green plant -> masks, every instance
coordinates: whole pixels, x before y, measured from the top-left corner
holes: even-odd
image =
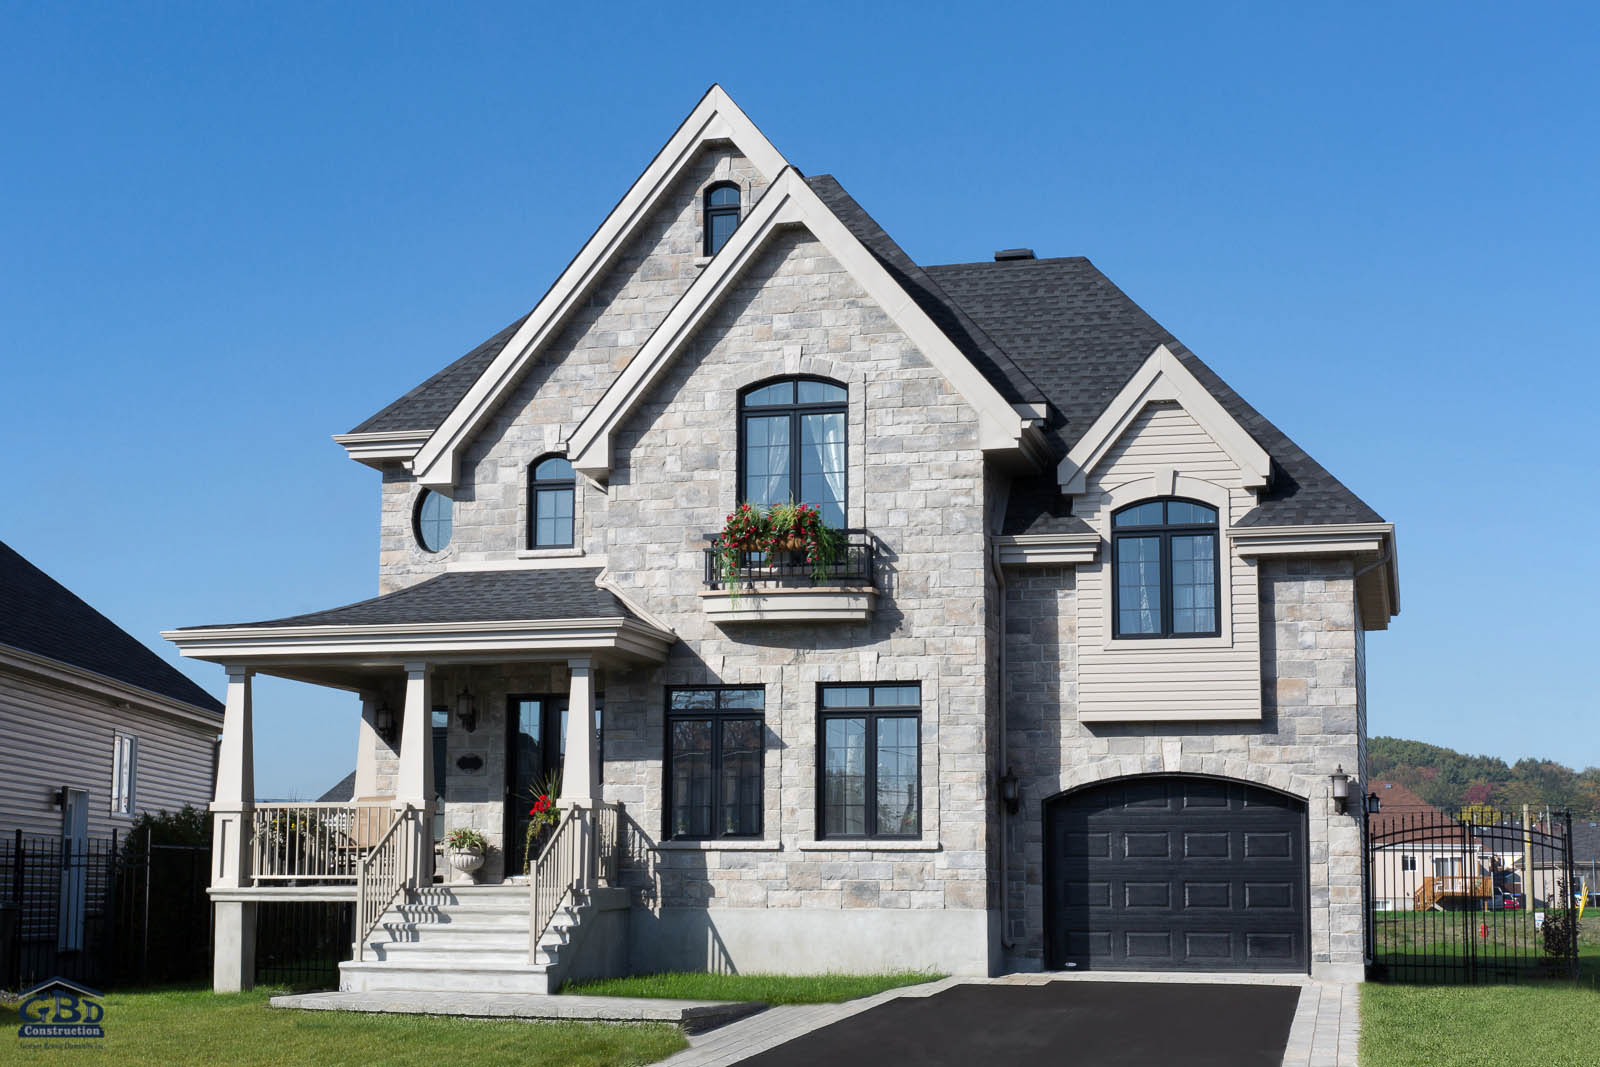
[[[816,505],[791,501],[764,509],[742,504],[728,516],[716,543],[718,581],[736,597],[744,580],[743,565],[745,556],[756,553],[770,555],[781,551],[803,552],[814,582],[827,580],[829,569],[844,555],[845,543],[842,533],[826,526]]]
[[[562,778],[560,771],[556,770],[535,781],[532,787],[530,799],[529,822],[525,831],[524,844],[524,874],[529,872],[536,857],[535,846],[547,831],[559,824],[562,810],[555,803],[561,794]]]
[[[488,851],[488,841],[480,831],[469,827],[459,827],[446,832],[444,842],[448,848],[454,851]]]
[[[1544,954],[1549,965],[1556,970],[1567,970],[1576,956],[1581,929],[1576,908],[1569,904],[1573,899],[1572,887],[1564,876],[1556,881],[1556,892],[1553,899],[1569,902],[1567,907],[1547,911],[1541,929]]]

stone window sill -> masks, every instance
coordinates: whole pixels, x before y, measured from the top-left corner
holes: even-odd
[[[783,846],[779,840],[721,839],[719,840],[671,840],[660,842],[651,847],[656,851],[781,851]]]
[[[516,558],[520,560],[539,559],[570,558],[584,556],[584,550],[580,547],[571,547],[567,548],[525,549],[516,551]]]
[[[801,851],[854,852],[942,852],[942,845],[936,840],[855,839],[808,840],[800,842],[797,847]]]

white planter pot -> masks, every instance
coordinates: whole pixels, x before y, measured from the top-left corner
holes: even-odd
[[[471,874],[477,871],[484,865],[485,857],[483,851],[475,849],[471,850],[450,850],[450,863],[455,869],[464,873]]]

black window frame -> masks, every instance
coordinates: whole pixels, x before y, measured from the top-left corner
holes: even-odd
[[[662,840],[691,841],[733,840],[738,841],[761,840],[765,824],[765,765],[767,745],[765,684],[706,684],[669,686],[664,692]],[[712,832],[711,836],[675,835],[672,830],[673,804],[672,727],[675,720],[708,719],[713,720],[711,759],[711,790]],[[721,748],[722,742],[721,721],[754,719],[758,722],[761,741],[756,790],[761,800],[757,809],[757,826],[752,834],[719,833],[717,814],[722,806]],[[681,692],[714,692],[719,694],[716,709],[673,709],[672,695]],[[748,708],[722,708],[720,694],[729,691],[756,691],[761,693],[762,707],[759,711]]]
[[[1221,509],[1216,505],[1205,501],[1176,496],[1145,498],[1118,508],[1111,515],[1111,536],[1112,546],[1109,580],[1111,591],[1113,638],[1117,640],[1179,640],[1221,637],[1223,612],[1221,573],[1225,563],[1220,528]],[[1172,538],[1208,534],[1213,538],[1213,606],[1214,627],[1208,631],[1173,632]],[[1151,633],[1123,633],[1121,625],[1120,596],[1120,542],[1129,538],[1145,538],[1155,536],[1161,540],[1160,583],[1162,601],[1159,631]],[[1118,515],[1154,503],[1163,504],[1163,523],[1118,528],[1116,521]],[[1167,523],[1167,505],[1173,503],[1189,504],[1209,509],[1215,517],[1211,523]]]
[[[702,204],[703,212],[703,255],[707,257],[714,256],[721,246],[713,247],[713,218],[732,216],[735,220],[734,231],[730,231],[729,240],[742,218],[743,196],[742,190],[738,183],[731,181],[721,181],[708,186],[704,191]],[[737,195],[734,205],[712,205],[712,198],[715,193],[725,189],[733,189]]]
[[[571,479],[537,479],[535,472],[540,465],[551,459],[561,459],[571,463],[566,456],[559,453],[550,453],[539,456],[527,466],[527,521],[526,540],[528,549],[533,550],[571,548],[575,546],[577,525],[576,490],[576,472]],[[559,490],[564,489],[572,492],[572,532],[569,540],[564,543],[539,544],[537,540],[538,500],[539,491]]]
[[[923,729],[922,687],[920,681],[860,682],[818,683],[816,687],[816,800],[814,835],[816,840],[858,841],[869,840],[919,841],[923,836],[924,818]],[[865,718],[867,747],[865,757],[866,832],[862,834],[829,834],[826,829],[826,723],[832,719]],[[877,721],[890,718],[910,718],[916,723],[916,832],[909,834],[878,833],[877,776]],[[866,688],[869,693],[869,705],[825,707],[823,695],[825,690]],[[914,708],[908,705],[877,705],[876,693],[879,688],[897,688],[915,687],[918,692],[918,703]]]
[[[768,418],[783,415],[789,416],[789,462],[790,498],[797,503],[804,502],[800,492],[801,472],[801,420],[805,415],[838,414],[843,415],[846,458],[840,504],[842,512],[840,530],[848,527],[850,489],[849,466],[850,432],[849,405],[849,387],[844,383],[820,375],[784,375],[763,380],[742,388],[738,393],[736,471],[737,498],[739,503],[748,503],[746,492],[748,421],[751,417]],[[747,405],[747,398],[760,390],[785,383],[794,383],[796,400],[792,403],[754,406]],[[813,382],[844,390],[844,400],[816,403],[799,403],[799,385],[803,382]]]
[[[425,488],[419,493],[413,508],[412,525],[414,538],[419,548],[431,554],[438,554],[447,549],[453,540],[453,498],[432,489]],[[430,546],[422,531],[422,513],[427,501],[435,497],[445,501],[450,519],[450,532],[442,544],[436,547]]]

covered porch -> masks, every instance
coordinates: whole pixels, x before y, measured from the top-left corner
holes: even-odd
[[[557,755],[543,754],[540,766],[560,769],[560,807],[584,819],[576,852],[562,863],[560,877],[569,880],[597,870],[593,848],[597,826],[616,822],[601,802],[598,684],[606,671],[629,671],[664,661],[673,633],[601,585],[597,568],[506,572],[453,571],[398,592],[326,611],[257,623],[186,628],[164,634],[184,655],[219,663],[227,672],[226,706],[212,810],[214,825],[211,895],[216,919],[214,987],[223,992],[253,985],[256,906],[267,901],[339,899],[357,901],[355,939],[358,945],[396,898],[454,874],[440,864],[435,845],[436,819],[479,829],[495,845],[480,879],[499,882],[515,849],[506,832],[507,799],[515,785],[515,718],[522,707],[561,708],[560,722],[552,721]],[[358,693],[361,709],[351,800],[331,803],[256,803],[252,679],[260,673]],[[548,883],[528,900],[553,893]]]

